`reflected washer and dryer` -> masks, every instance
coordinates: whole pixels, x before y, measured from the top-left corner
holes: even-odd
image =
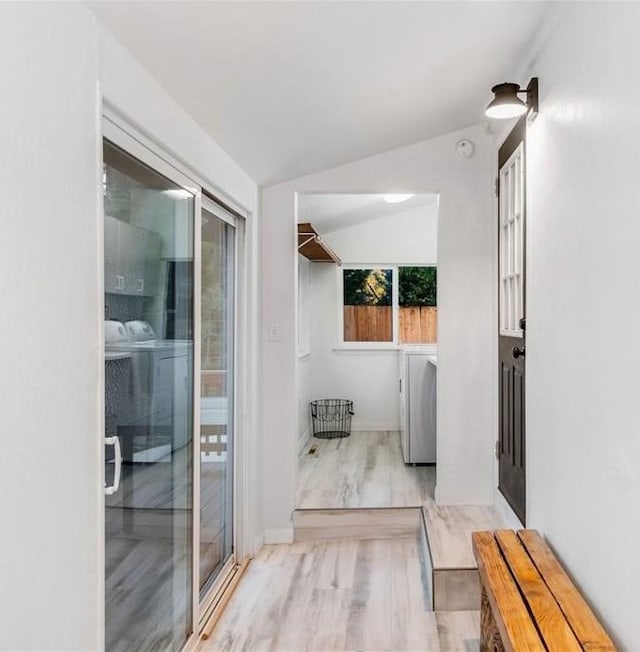
[[[437,377],[436,356],[432,353],[406,349],[401,351],[400,360],[400,377],[399,381],[400,401],[401,442],[404,462],[416,464],[436,464],[436,391]]]

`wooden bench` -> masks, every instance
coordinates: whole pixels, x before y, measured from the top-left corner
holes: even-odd
[[[500,530],[494,531],[472,532],[474,554],[477,562],[481,586],[481,652],[526,652],[530,651],[569,652],[585,650],[591,652],[611,652],[617,649],[594,614],[538,532],[534,530]]]

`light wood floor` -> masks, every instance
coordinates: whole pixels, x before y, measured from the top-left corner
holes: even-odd
[[[435,467],[410,467],[403,463],[398,432],[354,432],[350,438],[312,441],[315,452],[301,456],[297,501],[296,544],[264,547],[248,569],[210,639],[200,644],[199,652],[383,652],[474,652],[479,650],[479,613],[477,604],[477,573],[469,562],[470,530],[497,526],[497,514],[487,507],[438,508],[434,503]],[[412,511],[363,508],[406,508],[422,509],[427,519],[439,572],[450,573],[440,577],[430,565],[420,519],[420,535],[410,534],[414,525],[403,522]],[[375,538],[368,527],[373,518],[376,524],[388,513],[394,537]],[[438,589],[442,597],[433,600],[444,611],[432,611],[431,591]],[[474,577],[450,575],[461,570]]]
[[[476,530],[492,530],[504,527],[497,511],[491,506],[437,506],[434,501],[427,501],[423,507],[424,519],[428,538],[433,571],[433,585],[434,607],[437,610],[479,609],[481,601],[480,587],[476,561],[473,554],[471,533]]]
[[[409,538],[394,540],[322,541],[264,547],[248,569],[209,640],[199,644],[199,652],[343,652],[352,651],[470,652],[478,650],[479,616],[477,612],[458,612],[436,613],[431,611],[426,589],[425,571],[418,539]]]
[[[323,509],[389,507],[419,507],[432,498],[435,484],[435,467],[405,465],[402,458],[399,433],[395,431],[355,431],[349,437],[330,440],[313,439],[300,457],[296,509]],[[308,454],[312,446],[316,452]]]
[[[432,560],[435,569],[473,569],[477,568],[472,546],[471,532],[478,530],[493,530],[505,527],[496,509],[492,506],[478,506],[474,505],[460,506],[438,506],[432,501],[427,501],[423,507]]]

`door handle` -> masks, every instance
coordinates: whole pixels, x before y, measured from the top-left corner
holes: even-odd
[[[106,495],[113,495],[118,491],[121,477],[121,470],[122,458],[119,437],[113,436],[104,438],[105,445],[114,445],[114,459],[115,463],[113,484],[109,486],[105,483],[104,491]]]
[[[521,357],[525,358],[525,348],[520,348],[516,346],[512,348],[512,353],[513,357],[517,359]]]

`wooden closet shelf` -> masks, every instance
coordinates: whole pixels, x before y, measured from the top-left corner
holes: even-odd
[[[310,223],[298,223],[298,252],[313,262],[333,263],[341,266],[341,260],[333,250],[323,241],[321,237]]]

